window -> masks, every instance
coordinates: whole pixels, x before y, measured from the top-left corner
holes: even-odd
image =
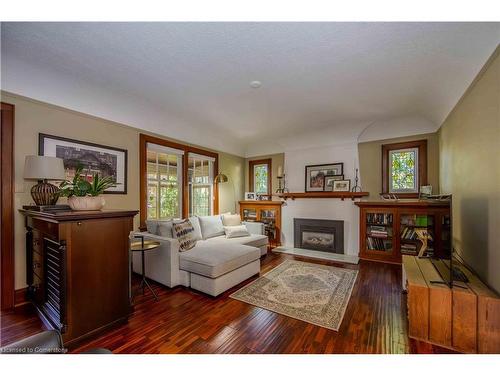
[[[183,151],[149,143],[147,145],[147,219],[161,219],[178,218],[182,217],[182,201],[181,197],[182,181],[182,159]]]
[[[389,193],[404,197],[418,197],[419,187],[427,184],[427,156],[426,154],[427,144],[426,140],[419,141],[382,145],[382,193]]]
[[[191,153],[189,153],[188,166],[189,198],[189,216],[197,215],[202,216],[207,216],[212,214],[213,210],[213,202],[214,198],[213,193],[213,181],[214,177],[213,168],[215,159],[208,156]]]
[[[145,220],[152,219],[185,218],[191,215],[212,215],[218,213],[218,188],[214,181],[214,177],[218,172],[218,154],[186,145],[173,142],[143,134],[140,134],[140,229],[145,228]]]
[[[250,191],[254,192],[258,194],[268,195],[272,194],[271,179],[271,159],[264,159],[262,160],[255,160],[249,162],[249,185]]]

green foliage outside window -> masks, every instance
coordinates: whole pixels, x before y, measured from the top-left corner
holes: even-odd
[[[391,162],[391,191],[416,190],[416,151],[412,150],[410,151],[399,151],[391,153],[390,163]]]
[[[268,194],[268,169],[267,165],[256,165],[254,168],[254,185],[255,193],[260,194]]]

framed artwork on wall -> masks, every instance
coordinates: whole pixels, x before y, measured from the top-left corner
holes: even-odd
[[[337,176],[325,176],[324,189],[324,191],[333,191],[334,182],[340,180],[344,180],[344,175],[339,175]]]
[[[78,166],[83,166],[84,172],[88,174],[88,179],[92,179],[93,174],[98,173],[101,177],[110,176],[116,181],[117,186],[108,189],[103,193],[110,194],[127,194],[127,150],[118,148],[81,141],[40,133],[39,136],[39,155],[52,156],[63,159],[67,180],[72,180]]]
[[[338,180],[333,182],[333,191],[340,192],[349,192],[350,190],[350,180]]]
[[[305,192],[312,192],[325,191],[325,177],[338,176],[343,175],[343,163],[330,163],[332,164],[311,165],[305,167]]]

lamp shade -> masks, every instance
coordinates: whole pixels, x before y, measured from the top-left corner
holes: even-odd
[[[224,174],[222,173],[220,173],[215,177],[214,182],[214,183],[218,184],[219,183],[224,183],[228,181],[228,177]]]
[[[25,160],[24,175],[24,179],[41,180],[65,180],[65,171],[63,161],[63,159],[55,157],[47,156],[38,156],[32,155],[30,156],[26,156]]]

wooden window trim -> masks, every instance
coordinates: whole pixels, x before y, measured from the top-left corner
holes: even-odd
[[[268,159],[264,159],[254,160],[249,161],[249,191],[252,192],[254,191],[254,166],[257,165],[267,164],[269,173],[268,174],[268,190],[267,195],[272,195],[272,160],[273,159],[269,158]]]
[[[1,291],[0,306],[1,310],[11,310],[15,305],[15,283],[14,264],[15,260],[14,247],[14,145],[14,133],[15,111],[14,105],[2,102],[1,105],[1,125],[0,130],[1,152],[0,175],[1,186],[0,195],[0,203],[1,217],[0,224],[1,228],[0,255],[1,285]]]
[[[218,153],[205,150],[195,147],[144,134],[140,134],[140,145],[139,149],[140,167],[140,230],[145,229],[145,223],[147,216],[147,143],[152,143],[167,147],[178,149],[184,151],[182,166],[182,187],[181,191],[182,197],[182,217],[187,218],[189,214],[189,201],[188,164],[189,152],[211,157],[215,159],[214,166],[214,178],[218,173]],[[219,214],[219,196],[218,185],[212,182],[213,186],[214,202],[214,214]]]
[[[418,178],[419,186],[427,185],[427,140],[418,140],[416,141],[396,143],[382,145],[382,194],[388,194],[390,184],[389,177],[389,152],[395,150],[411,148],[418,148]],[[418,193],[396,193],[395,195],[399,198],[418,198],[419,194]]]

